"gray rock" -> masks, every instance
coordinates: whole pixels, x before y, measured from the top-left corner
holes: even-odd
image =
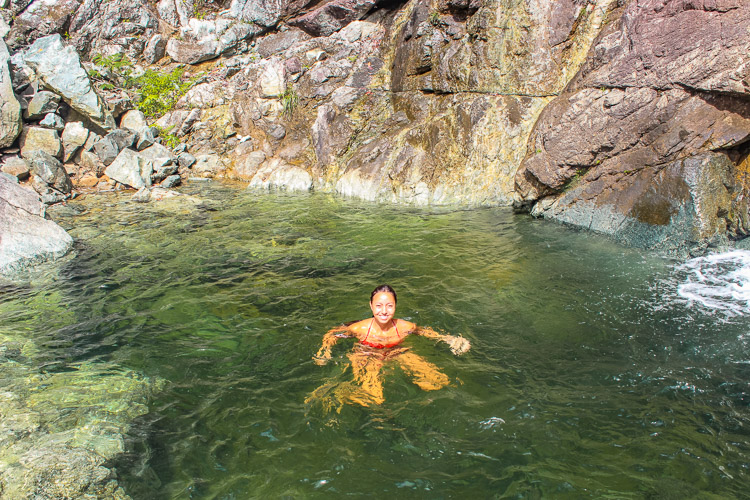
[[[155,144],[158,136],[158,130],[154,127],[150,127],[146,126],[139,130],[137,139],[136,144],[136,149],[139,151],[146,149]]]
[[[153,64],[163,58],[166,53],[167,40],[161,34],[156,34],[149,40],[144,49],[143,56],[147,63]]]
[[[58,94],[75,110],[84,115],[103,130],[110,130],[115,128],[114,118],[105,106],[93,88],[86,72],[82,66],[78,55],[73,47],[64,45],[60,35],[56,34],[38,39],[24,54],[24,60],[36,73],[46,86]]]
[[[116,53],[123,53],[133,60],[139,59],[148,39],[159,32],[159,20],[153,8],[153,2],[142,0],[108,0],[104,2],[97,0],[84,0],[82,4],[77,8],[68,28],[69,33],[73,35],[75,42],[81,53],[110,55]]]
[[[48,113],[39,123],[40,127],[48,128],[56,130],[60,132],[64,130],[65,126],[65,123],[61,117],[55,113]]]
[[[29,102],[26,110],[25,117],[29,120],[36,120],[48,114],[57,111],[61,97],[52,92],[42,90],[36,93]]]
[[[138,153],[151,163],[155,169],[168,165],[174,162],[174,157],[170,150],[161,144],[156,143]]]
[[[276,189],[294,191],[310,191],[313,185],[312,178],[308,172],[300,167],[290,165],[279,159],[276,158],[266,161],[256,174],[251,180],[247,188],[256,189]]]
[[[122,117],[120,123],[120,128],[129,130],[133,132],[137,132],[144,128],[148,126],[145,114],[139,110],[130,110],[125,113]]]
[[[14,91],[9,64],[10,58],[7,46],[4,41],[0,38],[0,148],[4,148],[12,145],[22,130],[22,119],[21,106],[15,96]]]
[[[104,165],[110,165],[116,158],[120,152],[120,150],[115,142],[106,136],[99,139],[93,146],[93,151],[99,159]]]
[[[0,242],[0,273],[9,273],[20,270],[34,263],[62,256],[72,247],[73,239],[60,227],[52,221],[44,219],[44,206],[37,195],[31,191],[0,175]]]
[[[154,169],[154,172],[151,177],[153,182],[157,183],[177,173],[178,169],[178,165],[174,164],[167,164]]]
[[[52,34],[66,32],[71,18],[80,4],[80,0],[31,1],[23,0],[23,10],[17,13],[13,21],[11,30],[7,39],[16,51],[21,46],[28,45],[38,38]]]
[[[226,169],[226,166],[222,158],[216,154],[203,154],[196,157],[196,162],[192,169],[197,175],[204,177],[212,177],[210,178],[221,176]]]
[[[181,152],[178,157],[178,163],[180,167],[185,168],[190,168],[196,163],[197,159],[192,154],[185,152]]]
[[[90,172],[99,177],[105,173],[106,166],[94,152],[84,150],[81,152],[79,164],[81,172]]]
[[[160,184],[161,187],[168,189],[175,187],[181,184],[181,177],[178,175],[170,175],[163,180]]]
[[[179,40],[172,38],[167,42],[166,51],[169,56],[174,60],[180,63],[195,65],[201,62],[216,58],[221,54],[222,48],[217,41],[194,42],[194,41]]]
[[[145,159],[141,154],[129,149],[124,149],[110,165],[106,168],[104,173],[113,180],[134,188],[139,189],[145,186],[148,187],[151,185],[151,175],[153,170],[151,162]]]
[[[333,0],[305,14],[290,21],[289,24],[297,27],[315,37],[328,36],[340,30],[345,26],[352,22],[363,18],[367,13],[371,11],[376,4],[376,0]]]
[[[232,0],[229,9],[229,15],[239,20],[259,25],[267,28],[275,26],[280,20],[286,9],[294,8],[294,2],[281,2],[274,0]],[[302,5],[297,5],[298,10]]]
[[[192,0],[160,0],[157,5],[157,11],[159,14],[160,18],[175,27],[187,25],[195,10],[195,2]]]
[[[21,153],[26,158],[32,151],[40,150],[45,152],[54,157],[60,157],[62,153],[62,146],[58,132],[53,129],[38,127],[28,127],[23,130],[20,141]]]
[[[268,134],[276,140],[282,140],[286,135],[286,131],[285,127],[280,124],[273,124],[269,127]]]
[[[136,139],[136,135],[133,131],[124,129],[125,128],[120,128],[108,133],[105,137],[111,140],[115,143],[117,147],[120,151],[126,148],[132,147]]]
[[[89,137],[89,130],[84,127],[82,122],[68,122],[65,127],[62,133],[62,142],[64,151],[63,156],[63,161],[66,162],[70,161],[79,149],[85,145]]]
[[[201,113],[202,113],[200,109],[193,109],[188,115],[185,119],[180,128],[177,134],[179,136],[183,136],[189,133],[194,124],[200,121]]]
[[[69,194],[72,190],[72,183],[68,174],[59,160],[43,151],[38,150],[23,156],[30,162],[31,172],[47,185],[64,194]]]
[[[19,182],[18,178],[16,176],[9,174],[5,172],[0,171],[0,176],[4,177],[4,178],[9,180],[13,182],[14,183],[18,184]]]
[[[151,196],[151,192],[149,188],[144,186],[139,189],[131,198],[131,200],[137,202],[142,203],[146,203],[150,201]]]
[[[311,36],[298,29],[289,29],[289,30],[277,32],[264,36],[258,40],[256,48],[261,57],[266,58],[285,51],[293,45],[308,40]]]
[[[94,144],[93,149],[102,162],[106,165],[110,165],[123,150],[132,146],[137,135],[127,129],[117,129],[107,134]]]
[[[243,155],[235,160],[235,165],[231,173],[231,177],[234,178],[244,180],[251,180],[257,173],[261,165],[266,159],[266,155],[261,151],[253,151],[244,155]]]
[[[24,180],[28,178],[30,174],[30,167],[28,161],[17,156],[6,157],[0,169],[3,173],[13,176],[18,180]]]

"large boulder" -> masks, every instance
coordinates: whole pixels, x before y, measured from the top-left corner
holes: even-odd
[[[77,153],[79,149],[85,145],[89,137],[89,130],[85,128],[82,122],[67,122],[61,136],[64,151],[63,156],[63,161],[68,162]]]
[[[9,63],[10,57],[7,46],[4,41],[0,38],[0,148],[4,148],[12,145],[20,133],[22,128],[22,119],[21,106],[15,96],[11,78]]]
[[[72,183],[68,174],[61,162],[46,152],[37,150],[25,155],[30,164],[32,173],[41,180],[48,186],[61,193],[67,194],[72,191]]]
[[[20,142],[21,152],[24,157],[35,151],[43,151],[51,156],[58,157],[62,154],[62,145],[59,134],[57,130],[41,127],[26,127],[21,134]]]
[[[147,160],[140,154],[130,149],[123,149],[114,161],[106,168],[104,172],[107,176],[116,181],[133,188],[137,189],[150,186],[153,169],[151,162]]]
[[[86,71],[82,66],[77,52],[72,46],[64,44],[60,35],[56,34],[37,39],[25,52],[23,58],[24,62],[32,68],[44,85],[62,97],[72,108],[86,117],[96,126],[103,130],[111,130],[115,128],[114,118],[94,89]]]
[[[35,193],[15,183],[0,175],[0,242],[0,273],[8,273],[20,270],[32,264],[64,255],[72,246],[73,240],[60,226],[44,218],[45,207]]]
[[[647,167],[619,176],[617,182],[609,181],[598,187],[588,183],[580,183],[569,188],[561,196],[545,198],[535,205],[531,214],[551,218],[594,231],[612,235],[615,239],[627,245],[670,252],[700,251],[708,245],[727,244],[729,239],[740,239],[750,235],[750,220],[747,203],[741,195],[744,186],[738,181],[735,166],[724,153],[704,153],[664,165]]]
[[[124,149],[131,147],[134,143],[137,137],[135,133],[126,129],[117,129],[109,133],[97,141],[93,145],[93,150],[102,162],[106,165],[110,165]]]
[[[59,105],[60,97],[56,94],[52,92],[42,90],[34,94],[27,106],[25,116],[28,120],[37,120],[49,113],[57,111]]]

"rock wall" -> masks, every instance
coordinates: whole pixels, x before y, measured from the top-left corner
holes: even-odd
[[[635,1],[619,8],[595,42],[584,66],[565,90],[541,114],[529,139],[527,154],[516,176],[517,204],[532,207],[532,213],[611,234],[623,242],[672,251],[686,246],[699,248],[748,235],[747,172],[750,132],[750,33],[750,4],[737,0],[719,2]]]
[[[627,243],[666,249],[700,247],[747,235],[744,173],[748,146],[749,3],[738,0],[430,0],[224,1],[163,0],[159,2],[37,0],[14,3],[0,13],[8,25],[5,38],[11,50],[10,77],[21,108],[29,110],[38,90],[52,91],[66,109],[56,112],[65,127],[78,122],[88,131],[88,139],[73,152],[44,149],[64,162],[77,190],[87,186],[148,188],[161,179],[147,179],[145,164],[137,167],[143,183],[111,178],[105,168],[123,148],[94,144],[122,124],[123,113],[144,104],[138,89],[127,85],[131,77],[148,71],[165,74],[182,68],[194,84],[173,107],[141,124],[156,143],[159,129],[181,141],[171,160],[189,151],[192,158],[171,175],[236,178],[255,188],[314,189],[379,201],[462,206],[512,205],[538,215],[608,233]],[[79,78],[90,109],[44,77],[35,47],[53,46],[88,74]],[[55,147],[53,117],[44,122],[25,111],[25,127],[14,145],[13,113],[2,116],[5,143],[25,149]],[[114,55],[127,57],[127,69],[100,63]],[[723,192],[701,184],[721,181]]]

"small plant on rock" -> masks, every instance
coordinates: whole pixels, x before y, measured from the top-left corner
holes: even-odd
[[[180,138],[176,135],[169,132],[175,127],[164,128],[154,125],[154,126],[158,131],[163,145],[173,149],[180,143]]]
[[[428,18],[429,23],[435,27],[439,27],[442,22],[441,19],[439,12],[435,10],[431,12]]]
[[[184,68],[175,68],[172,72],[162,73],[148,69],[141,75],[131,80],[132,86],[138,88],[137,107],[149,117],[160,116],[172,110],[177,102],[194,84],[197,79],[183,79]]]
[[[297,93],[294,89],[290,84],[280,96],[281,101],[282,105],[282,113],[289,119],[294,113],[299,103],[299,97]]]

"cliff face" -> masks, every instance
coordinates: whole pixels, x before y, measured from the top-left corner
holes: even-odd
[[[563,92],[542,113],[529,140],[527,153],[515,178],[519,202],[532,203],[534,213],[611,234],[628,243],[666,249],[680,247],[685,241],[706,244],[714,239],[745,237],[749,228],[747,214],[747,157],[750,150],[750,101],[749,64],[750,39],[747,29],[750,18],[750,3],[730,0],[722,2],[631,2],[612,13],[611,20],[594,43],[584,66]]]
[[[251,186],[325,190],[372,200],[465,206],[514,204],[539,215],[609,233],[631,244],[667,249],[745,236],[748,227],[744,177],[749,133],[748,80],[750,5],[740,0],[434,0],[429,2],[373,0],[199,2],[194,0],[162,0],[156,5],[139,1],[62,0],[6,1],[7,41],[12,53],[21,54],[31,42],[57,32],[88,62],[123,53],[136,64],[133,73],[149,69],[167,73],[181,63],[199,80],[156,124],[182,140],[192,154],[213,157],[181,175],[224,176],[247,180]],[[137,90],[127,95],[97,83],[97,88],[116,118],[137,104]],[[20,63],[12,65],[16,94],[25,94]],[[78,162],[78,178],[86,177]]]

